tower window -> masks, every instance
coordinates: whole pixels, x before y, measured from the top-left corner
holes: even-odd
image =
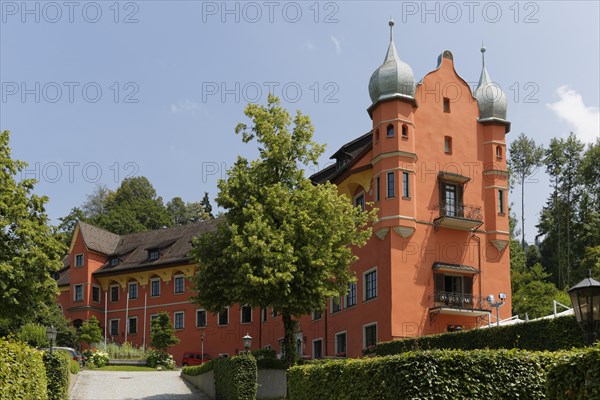
[[[394,135],[394,126],[391,124],[387,126],[387,137],[393,137]]]
[[[403,197],[406,198],[410,198],[410,194],[409,177],[409,173],[407,172],[403,172]]]
[[[393,198],[395,195],[395,189],[394,185],[395,181],[394,176],[394,172],[388,172],[387,175],[387,198]]]
[[[452,138],[448,136],[445,136],[444,139],[444,152],[447,154],[451,154],[452,152]]]
[[[408,129],[407,125],[402,125],[402,138],[407,139],[408,137]]]
[[[443,98],[443,111],[446,113],[450,113],[450,100],[447,98]]]
[[[378,175],[376,178],[376,183],[375,187],[376,193],[375,192],[376,201],[380,201],[380,178]]]
[[[375,132],[375,142],[378,142],[379,140],[379,129],[376,129]]]
[[[503,214],[505,213],[504,193],[504,190],[498,190],[498,213]]]
[[[498,159],[502,159],[502,149],[500,145],[497,145],[496,148],[496,158]]]
[[[361,192],[361,193],[354,197],[354,206],[356,207],[360,207],[363,212],[365,209],[365,199],[364,192]]]

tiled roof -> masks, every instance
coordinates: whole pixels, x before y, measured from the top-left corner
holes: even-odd
[[[114,253],[121,238],[121,236],[81,221],[79,221],[78,225],[84,241],[88,249],[94,251],[107,255],[113,254]]]
[[[372,132],[370,131],[365,134],[345,144],[337,151],[333,155],[330,159],[336,159],[336,164],[327,167],[311,176],[310,179],[315,183],[321,184],[328,181],[332,182],[339,176],[348,169],[366,152],[372,147]]]

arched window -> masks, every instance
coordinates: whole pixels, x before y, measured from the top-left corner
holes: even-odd
[[[394,126],[391,124],[387,126],[387,137],[393,137],[394,135]]]
[[[402,138],[407,139],[408,137],[408,128],[406,124],[403,124],[402,127]]]
[[[497,159],[502,159],[502,149],[500,145],[497,145],[496,148],[496,155]]]

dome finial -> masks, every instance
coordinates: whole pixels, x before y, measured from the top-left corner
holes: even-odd
[[[482,65],[484,69],[485,67],[485,57],[486,47],[485,49],[484,45],[482,40],[482,46],[480,50],[482,54]]]
[[[393,42],[393,31],[394,21],[390,15],[390,19],[388,23],[388,24],[390,27],[390,42]]]

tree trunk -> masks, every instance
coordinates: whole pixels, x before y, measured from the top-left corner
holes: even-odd
[[[282,314],[282,318],[284,329],[284,349],[285,355],[284,360],[287,366],[292,366],[294,363],[296,358],[295,343],[294,337],[296,324],[289,312],[285,311]]]

